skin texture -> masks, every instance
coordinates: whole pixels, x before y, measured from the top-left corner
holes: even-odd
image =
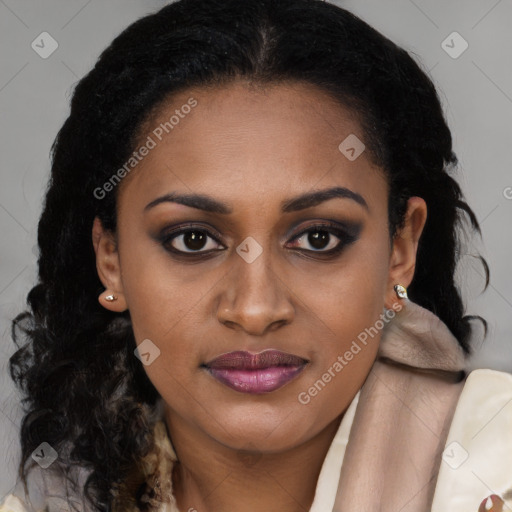
[[[118,233],[103,231],[100,220],[95,218],[92,236],[97,258],[98,274],[106,289],[98,301],[113,312],[129,309],[137,344],[149,338],[162,352],[145,370],[166,403],[166,423],[180,462],[174,475],[179,510],[220,511],[279,510],[283,512],[308,510],[312,502],[319,471],[342,416],[367,376],[376,356],[380,335],[375,337],[306,405],[299,402],[298,395],[310,388],[365,329],[377,321],[383,310],[399,303],[392,285],[408,286],[413,278],[418,241],[426,219],[426,205],[422,198],[410,198],[405,226],[391,247],[387,222],[387,184],[382,171],[372,164],[366,151],[351,162],[337,148],[350,133],[365,141],[356,117],[323,92],[308,84],[280,84],[261,88],[238,82],[213,89],[190,89],[165,102],[141,133],[141,142],[192,96],[198,103],[122,182],[118,191]],[[250,395],[233,390],[215,380],[200,365],[223,353],[238,350],[257,352],[271,348],[310,360],[300,375],[272,393]],[[194,229],[209,229],[218,239],[208,238],[200,251],[219,250],[202,259],[178,257],[167,251],[165,245],[191,252],[181,235],[165,244],[157,239],[163,229],[187,223],[195,223]],[[300,241],[297,236],[320,221],[359,223],[359,237],[332,258],[321,257],[322,252],[336,246],[344,238],[332,233],[321,249],[311,245],[306,232]],[[368,208],[349,198],[334,198],[300,211],[282,213],[281,203],[302,194],[337,186],[347,188],[365,198]],[[168,201],[144,212],[145,205],[170,192],[208,195],[232,207],[232,214],[211,213]],[[250,264],[235,251],[248,236],[256,240],[263,252]],[[114,303],[104,300],[110,292],[119,297]]]

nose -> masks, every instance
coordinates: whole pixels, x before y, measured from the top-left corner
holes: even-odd
[[[227,276],[224,287],[221,291],[217,309],[217,317],[219,322],[232,329],[243,331],[249,334],[259,336],[288,324],[293,320],[295,310],[291,301],[292,293],[277,269],[273,267],[269,251],[263,250],[262,254],[255,260],[249,263],[236,254],[232,256],[235,260],[234,264]]]

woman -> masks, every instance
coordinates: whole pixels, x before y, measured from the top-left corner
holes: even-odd
[[[512,474],[497,458],[512,453],[505,429],[511,420],[512,375],[488,370],[465,373],[471,326],[453,277],[459,253],[458,239],[464,213],[478,231],[478,222],[450,173],[457,162],[434,85],[408,54],[349,12],[319,0],[180,0],[129,26],[103,53],[93,70],[76,85],[69,116],[54,143],[52,175],[39,228],[39,282],[27,296],[31,310],[15,318],[13,332],[20,347],[11,359],[11,373],[26,394],[28,408],[22,427],[23,456],[19,484],[0,510],[294,511],[397,510],[496,510],[511,505]],[[474,425],[468,417],[477,410],[481,417]]]

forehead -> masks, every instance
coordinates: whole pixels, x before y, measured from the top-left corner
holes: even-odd
[[[243,82],[235,82],[228,85],[211,88],[193,88],[175,95],[161,104],[140,131],[139,144],[135,149],[147,144],[150,149],[121,183],[120,202],[133,204],[134,196],[149,201],[158,195],[175,191],[200,193],[212,195],[237,207],[263,200],[268,204],[272,199],[302,193],[307,190],[339,185],[374,196],[387,187],[382,172],[372,164],[365,149],[357,158],[347,158],[345,141],[358,152],[364,147],[364,134],[355,112],[335,101],[331,96],[312,85],[304,83],[289,83],[256,86]]]

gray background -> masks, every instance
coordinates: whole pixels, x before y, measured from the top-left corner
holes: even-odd
[[[512,371],[512,321],[512,275],[510,271],[512,204],[512,163],[510,118],[512,114],[512,37],[510,31],[512,0],[348,0],[335,3],[352,11],[387,36],[413,53],[438,86],[454,139],[455,149],[460,161],[458,180],[482,227],[483,243],[476,235],[467,240],[466,254],[458,270],[469,313],[483,315],[490,323],[490,333],[483,344],[479,334],[474,342],[476,353],[471,362],[472,368],[484,367]],[[1,367],[0,372],[0,497],[14,485],[19,450],[17,434],[21,416],[19,398],[7,374],[7,361],[13,350],[10,334],[10,320],[23,309],[26,295],[36,278],[36,229],[49,170],[49,150],[56,133],[68,114],[68,104],[73,86],[93,65],[99,54],[120,31],[140,16],[158,9],[167,2],[152,0],[46,0],[42,2],[19,0],[0,0],[0,140],[1,150],[0,227],[1,231],[0,284]],[[45,30],[58,42],[58,50],[44,60],[31,48],[31,43]],[[455,59],[442,48],[442,42],[456,30],[468,44],[467,50]],[[484,284],[482,268],[470,255],[479,253],[485,257],[491,268],[491,284],[485,293],[481,293]],[[460,51],[463,41],[458,36],[447,40],[451,53]]]

